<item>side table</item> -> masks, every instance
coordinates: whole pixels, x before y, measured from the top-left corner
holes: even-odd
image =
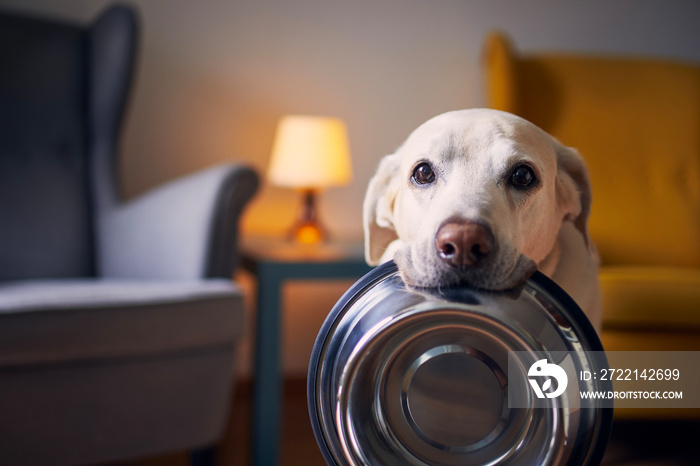
[[[254,373],[251,465],[268,466],[278,464],[280,447],[281,405],[281,304],[282,285],[289,280],[357,279],[372,269],[365,262],[361,242],[330,242],[317,245],[302,245],[275,238],[244,238],[242,246],[241,266],[253,273],[257,280],[257,310],[254,358]]]

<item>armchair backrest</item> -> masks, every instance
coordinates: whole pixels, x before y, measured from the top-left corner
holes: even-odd
[[[489,106],[517,114],[533,122],[567,145],[578,149],[588,164],[593,192],[593,206],[589,226],[604,263],[610,265],[639,265],[700,266],[700,66],[651,59],[551,54],[519,55],[504,35],[495,33],[486,40],[484,60],[488,88],[487,97]]]
[[[27,17],[11,13],[0,13],[0,280],[48,277],[94,276],[94,218],[96,210],[116,201],[115,148],[131,80],[136,37],[136,21],[134,13],[125,6],[110,8],[88,26],[62,23],[58,21]]]

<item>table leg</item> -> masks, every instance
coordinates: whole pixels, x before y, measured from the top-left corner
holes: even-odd
[[[280,351],[281,305],[282,280],[273,273],[259,270],[257,289],[257,306],[253,403],[252,462],[253,466],[273,466],[278,464],[280,445],[281,397]]]

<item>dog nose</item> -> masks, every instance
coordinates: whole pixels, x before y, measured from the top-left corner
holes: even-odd
[[[494,244],[493,234],[489,228],[477,223],[469,221],[453,221],[444,224],[439,229],[436,236],[436,246],[438,253],[443,260],[457,267],[477,267],[483,263],[493,248]]]

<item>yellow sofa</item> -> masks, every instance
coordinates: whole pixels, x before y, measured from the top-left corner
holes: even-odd
[[[642,58],[541,53],[527,55],[518,53],[506,35],[494,31],[486,39],[483,58],[488,106],[517,114],[535,123],[567,145],[577,148],[589,166],[593,197],[593,204],[589,227],[602,259],[600,276],[603,298],[603,342],[606,350],[700,350],[700,65]],[[680,416],[697,415],[696,410],[685,410]]]

